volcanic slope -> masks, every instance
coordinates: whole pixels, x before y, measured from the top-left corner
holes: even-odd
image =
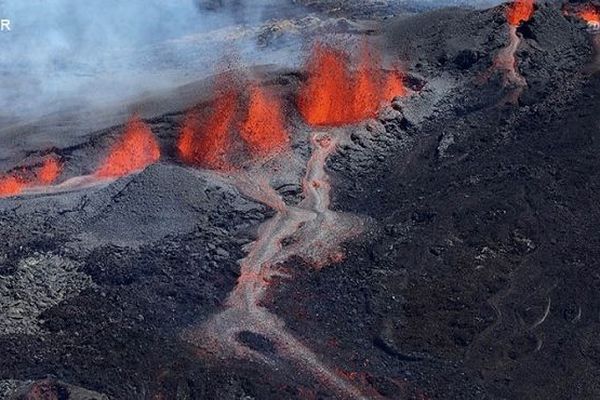
[[[306,275],[303,282],[282,285],[274,303],[288,315],[287,324],[306,333],[306,342],[316,346],[319,338],[327,335],[337,344],[335,348],[321,347],[324,354],[353,363],[355,372],[364,362],[370,365],[370,382],[380,382],[391,376],[403,376],[431,398],[448,399],[579,399],[600,397],[598,340],[600,301],[598,293],[598,188],[599,75],[594,60],[593,37],[579,20],[564,17],[556,6],[540,4],[532,20],[517,29],[522,42],[517,52],[518,67],[529,84],[515,104],[505,101],[507,92],[498,70],[485,80],[497,52],[503,48],[509,35],[501,8],[481,12],[437,11],[388,27],[387,46],[409,62],[408,69],[420,73],[428,83],[416,98],[396,104],[405,117],[375,125],[376,137],[355,135],[355,144],[343,149],[328,165],[336,171],[333,200],[335,210],[372,216],[379,224],[364,243],[349,246],[347,261],[316,276]],[[444,77],[449,93],[438,102],[433,102],[439,77]],[[414,102],[433,104],[433,113],[423,119]],[[290,309],[303,313],[300,320]]]
[[[383,38],[388,54],[406,60],[407,80],[414,93],[382,111],[379,118],[348,128],[350,139],[328,161],[333,211],[355,214],[370,222],[362,235],[345,245],[345,257],[318,271],[297,257],[282,263],[283,278],[273,278],[263,306],[284,321],[288,333],[368,398],[411,399],[531,399],[597,398],[600,392],[596,378],[600,374],[598,240],[594,235],[599,222],[597,140],[600,77],[594,76],[592,38],[580,21],[565,18],[557,7],[540,3],[533,19],[517,29],[522,41],[516,54],[520,71],[529,84],[515,103],[505,101],[511,88],[504,88],[501,71],[490,71],[496,54],[507,44],[508,32],[502,7],[485,11],[441,10],[388,24]],[[69,192],[0,200],[1,251],[0,302],[0,397],[16,398],[34,382],[51,374],[59,379],[33,384],[76,399],[74,385],[117,399],[225,399],[338,398],[335,391],[308,371],[285,364],[270,365],[250,360],[214,360],[181,338],[181,333],[218,313],[237,280],[244,246],[257,237],[257,227],[274,212],[251,200],[213,173],[185,167],[175,161],[174,141],[183,113],[173,113],[147,121],[167,151],[162,162],[113,183]],[[62,157],[84,164],[118,129],[100,132],[86,145],[56,150]],[[277,361],[275,344],[260,334],[246,332],[237,340],[254,351]],[[291,145],[300,160],[308,160],[307,128],[297,121],[293,129],[304,133]],[[292,92],[301,75],[283,74],[275,79]],[[75,174],[87,168],[79,166],[66,173]]]

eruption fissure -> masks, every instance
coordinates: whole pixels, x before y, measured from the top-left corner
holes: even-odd
[[[124,133],[113,145],[109,153],[102,163],[93,174],[73,177],[60,183],[56,184],[62,172],[62,164],[57,158],[47,157],[39,168],[28,171],[17,172],[4,176],[0,176],[0,198],[16,196],[21,194],[58,193],[90,187],[104,183],[108,183],[120,177],[137,172],[160,159],[160,147],[153,135],[149,126],[141,120],[139,116],[134,114],[125,125]]]
[[[202,114],[195,109],[188,113],[182,127],[178,143],[178,148],[181,158],[187,163],[211,169],[232,170],[246,158],[259,158],[285,149],[289,142],[289,136],[285,127],[285,118],[279,99],[268,90],[255,83],[251,83],[247,93],[232,83],[234,77],[225,75],[216,80],[215,97],[210,107]],[[239,137],[246,148],[240,152],[239,146],[235,146]]]
[[[62,171],[62,166],[59,160],[53,157],[45,159],[40,167],[28,171],[14,172],[0,178],[0,198],[5,197],[17,196],[28,190],[45,187],[54,183],[59,177]]]
[[[518,27],[522,22],[527,22],[532,18],[535,11],[535,0],[515,0],[508,6],[506,14],[508,23],[512,26]]]
[[[189,332],[188,338],[208,353],[216,352],[218,356],[247,357],[272,365],[281,357],[315,376],[344,398],[367,399],[361,389],[329,367],[313,352],[287,331],[284,322],[263,305],[271,281],[275,277],[287,277],[281,271],[280,264],[296,256],[318,268],[326,265],[339,258],[342,243],[359,234],[363,228],[363,223],[358,217],[329,210],[330,201],[329,194],[331,188],[325,168],[326,160],[347,134],[344,130],[338,129],[327,132],[318,132],[311,135],[312,154],[307,164],[303,185],[304,200],[296,206],[288,206],[266,180],[257,179],[255,175],[241,172],[232,177],[232,181],[241,193],[273,208],[277,213],[260,227],[258,239],[249,247],[248,255],[240,261],[240,276],[234,289],[227,298],[224,310],[210,318],[197,330]],[[271,341],[277,350],[277,355],[262,354],[237,340],[242,332],[252,332]],[[284,240],[293,236],[297,239],[292,244],[283,247]]]

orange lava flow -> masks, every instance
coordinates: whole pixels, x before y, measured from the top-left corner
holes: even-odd
[[[530,20],[534,13],[535,9],[535,0],[516,0],[511,4],[509,5],[506,11],[507,20],[510,25],[515,26],[519,26],[522,22],[526,22]]]
[[[288,135],[286,131],[284,122],[285,120],[281,107],[277,99],[258,86],[253,86],[250,90],[250,95],[248,107],[248,114],[246,119],[242,124],[240,132],[242,138],[247,144],[253,154],[260,155],[264,155],[284,146],[288,143]]]
[[[0,177],[0,197],[6,197],[15,196],[19,194],[24,190],[27,185],[24,181],[15,176],[9,175],[11,176]]]
[[[402,75],[396,72],[387,75],[382,71],[380,63],[372,58],[368,51],[361,52],[361,59],[358,68],[352,68],[351,60],[345,52],[323,44],[316,44],[306,66],[308,74],[308,79],[301,89],[298,98],[298,107],[303,117],[310,125],[321,126],[336,126],[354,123],[374,117],[383,101],[388,101],[394,97],[404,95],[406,91]]]
[[[42,185],[49,185],[53,183],[57,180],[61,173],[62,167],[60,163],[56,158],[50,158],[45,160],[42,166],[36,173],[36,183]]]
[[[113,145],[109,154],[95,174],[103,178],[114,178],[121,177],[142,169],[151,164],[157,162],[160,158],[160,148],[149,126],[142,121],[136,114],[126,124],[124,135]]]
[[[230,166],[226,156],[231,146],[230,129],[235,116],[238,102],[238,93],[232,88],[226,88],[218,94],[214,101],[211,113],[204,121],[199,121],[199,117],[192,112],[188,113],[183,125],[178,143],[178,148],[180,155],[184,161],[198,166],[219,169],[226,169]]]

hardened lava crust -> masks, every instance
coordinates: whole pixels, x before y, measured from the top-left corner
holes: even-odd
[[[577,17],[566,16],[555,2],[538,2],[533,17],[515,29],[518,43],[514,56],[526,86],[513,87],[494,63],[511,38],[503,6],[482,10],[452,8],[385,20],[375,33],[387,56],[403,60],[407,93],[382,109],[377,117],[334,131],[307,127],[296,110],[293,95],[307,78],[305,72],[264,68],[260,81],[281,95],[291,138],[290,157],[283,162],[273,159],[245,174],[265,178],[269,191],[256,195],[263,183],[188,166],[177,158],[177,139],[189,105],[180,98],[166,111],[141,115],[164,150],[161,160],[138,173],[98,185],[0,199],[0,399],[363,399],[591,399],[600,397],[600,253],[599,162],[600,66],[596,59],[598,39]],[[65,163],[66,179],[91,172],[100,159],[102,150],[124,127],[114,124],[52,149]],[[340,249],[329,249],[326,266],[293,251],[307,243],[321,246],[319,234],[334,233],[345,233]],[[239,285],[263,285],[260,303],[246,307],[234,295]],[[238,312],[243,329],[232,338],[204,336],[227,328]],[[297,231],[277,244],[282,249],[259,245],[267,230],[276,238],[278,231]],[[272,270],[244,268],[253,259],[273,261]],[[292,256],[267,258],[261,252],[277,251]],[[310,212],[319,216],[321,225],[311,226]]]

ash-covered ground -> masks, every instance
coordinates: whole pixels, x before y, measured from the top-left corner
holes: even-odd
[[[367,222],[362,233],[344,244],[345,257],[317,271],[299,258],[288,259],[281,267],[290,273],[271,282],[266,308],[285,322],[288,331],[341,376],[364,390],[367,399],[592,399],[600,397],[600,301],[598,177],[600,82],[593,35],[578,18],[564,16],[557,4],[540,3],[533,18],[519,28],[518,68],[529,84],[515,103],[497,70],[490,73],[496,55],[507,43],[508,31],[502,7],[480,10],[452,8],[379,21],[377,28],[359,21],[353,34],[377,37],[388,56],[404,60],[410,94],[381,111],[379,118],[349,127],[351,142],[342,144],[326,163],[332,186],[332,210],[355,214]],[[175,146],[186,108],[204,99],[206,81],[137,104],[164,151],[161,161],[138,173],[104,185],[0,200],[0,399],[337,399],[340,395],[299,366],[269,365],[251,360],[208,357],[196,344],[186,341],[183,332],[201,324],[220,310],[237,281],[246,246],[258,237],[260,224],[274,216],[274,210],[248,197],[224,178],[180,163]],[[52,149],[66,164],[65,179],[91,172],[122,127],[118,125],[72,135]],[[298,135],[291,145],[299,161],[310,157],[306,129],[295,110],[293,94],[306,76],[300,71],[270,67],[255,72],[287,100],[287,118]],[[12,128],[13,138],[34,126],[33,137],[20,139],[21,153],[34,161],[47,142],[34,139],[41,126],[59,132],[71,123],[59,114],[31,126]],[[275,190],[291,205],[302,195],[301,168],[276,180]],[[263,336],[248,331],[239,341],[261,354],[271,355],[278,350]],[[99,127],[114,117],[98,115]],[[5,157],[2,164],[10,169],[13,158]]]

